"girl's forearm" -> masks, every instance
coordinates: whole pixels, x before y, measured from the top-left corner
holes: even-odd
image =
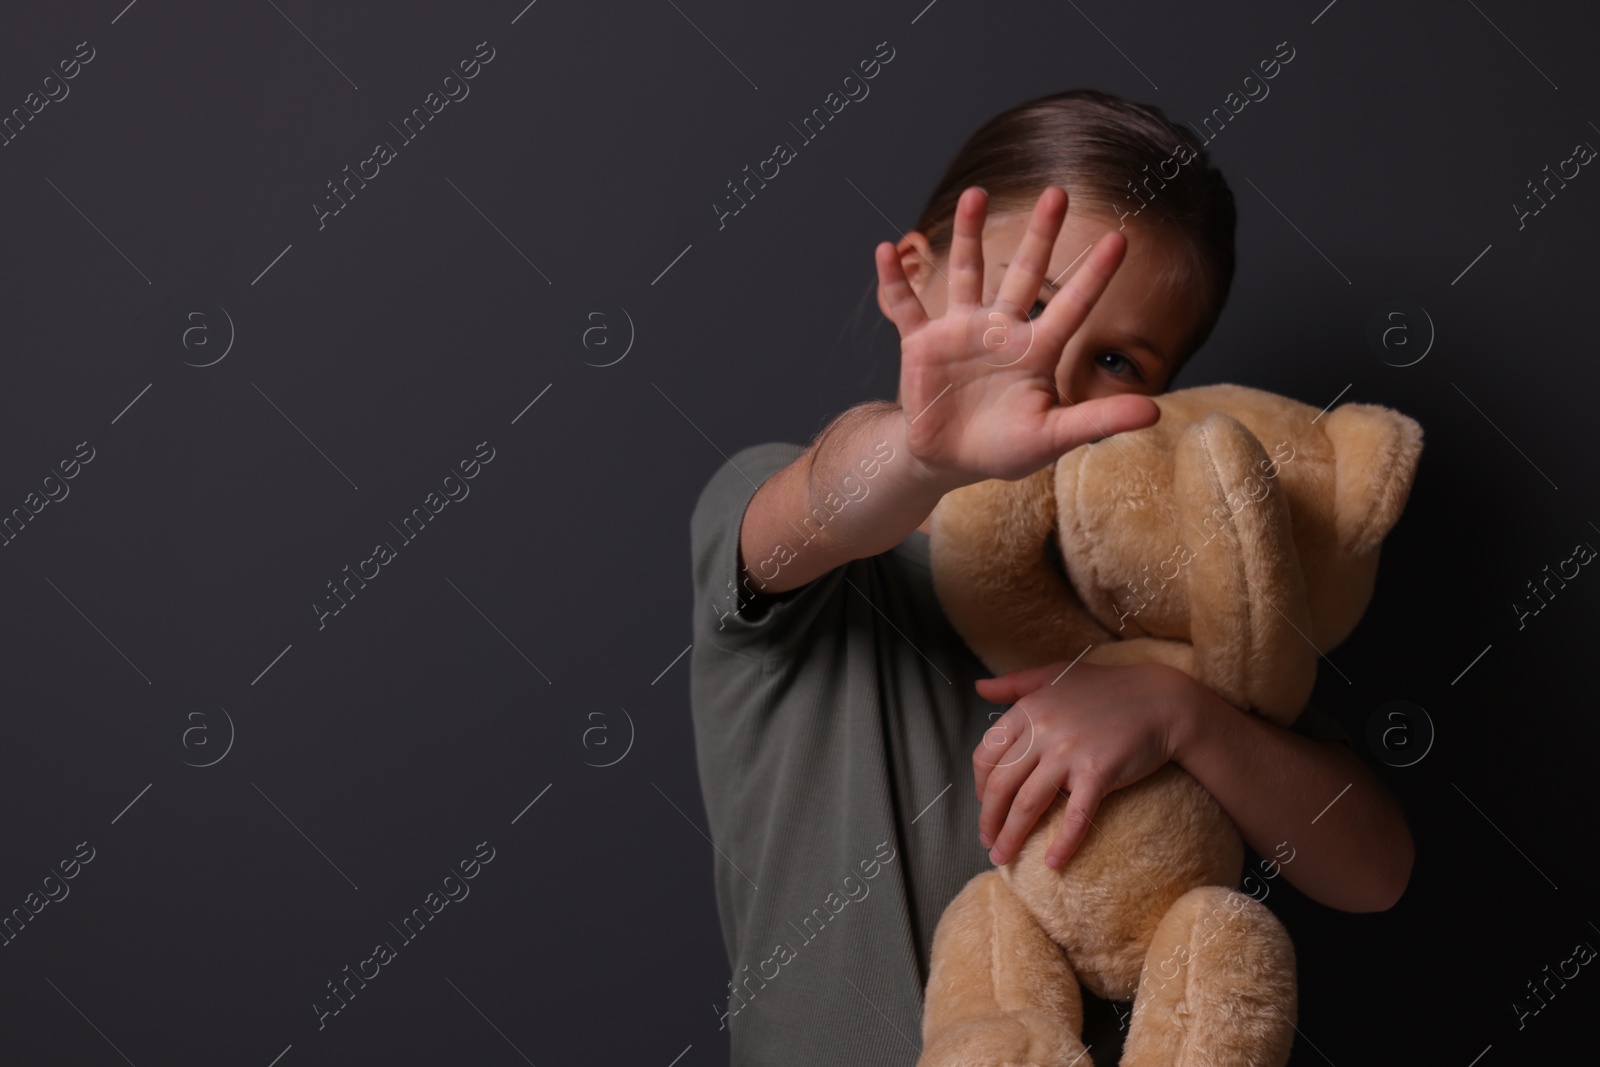
[[[905,443],[905,418],[900,406],[886,401],[872,401],[849,409],[833,421],[795,462],[773,474],[755,493],[745,514],[740,535],[741,559],[755,591],[770,594],[797,588],[846,562],[875,555],[898,544],[925,519],[945,492],[957,486],[951,479],[935,474],[914,458]]]
[[[1282,875],[1306,895],[1330,907],[1353,912],[1384,911],[1397,902],[1408,882],[1415,850],[1410,832],[1396,801],[1343,743],[1314,741],[1235,708],[1206,687],[1196,685],[1197,697],[1178,727],[1174,759],[1210,791],[1235,822],[1249,846],[1266,859],[1292,853],[1294,859],[1281,865]]]

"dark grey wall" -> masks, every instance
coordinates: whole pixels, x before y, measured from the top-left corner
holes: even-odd
[[[1599,137],[1592,6],[1487,1],[1275,4],[813,3],[776,9],[724,1],[429,3],[110,3],[12,6],[0,21],[0,113],[71,90],[10,130],[0,156],[5,355],[0,381],[0,510],[40,508],[0,551],[6,617],[1,912],[40,907],[0,950],[5,1062],[315,1064],[389,1062],[714,1064],[727,1058],[714,1007],[727,982],[687,713],[688,513],[721,456],[760,440],[806,441],[839,409],[894,390],[897,344],[870,299],[872,245],[908,227],[951,152],[982,119],[1028,96],[1098,86],[1198,122],[1285,40],[1296,57],[1211,145],[1241,205],[1239,270],[1229,311],[1178,385],[1239,380],[1321,405],[1337,399],[1390,403],[1422,421],[1428,444],[1408,513],[1389,541],[1374,608],[1325,673],[1317,699],[1363,740],[1370,721],[1404,728],[1369,752],[1410,813],[1420,852],[1408,896],[1383,916],[1335,914],[1280,886],[1273,897],[1301,951],[1303,1061],[1510,1063],[1587,1047],[1600,978],[1580,973],[1539,1010],[1524,984],[1600,937],[1592,848],[1593,658],[1600,579],[1583,572],[1519,627],[1525,584],[1600,535],[1593,456],[1594,245],[1600,182],[1587,168],[1519,226],[1526,184]],[[895,56],[849,108],[738,215],[719,222],[713,203],[883,41]],[[409,144],[393,128],[482,43],[493,57]],[[402,947],[345,1009],[319,1024],[313,1004],[385,939]],[[336,216],[314,207],[383,140],[395,154]],[[327,587],[382,542],[396,552],[335,617]],[[457,896],[408,944],[390,926],[447,885]],[[391,525],[447,485],[456,495],[409,544]],[[1372,346],[1371,324],[1404,302],[1410,348]],[[1425,708],[1431,730],[1378,710],[1398,699]],[[481,444],[491,458],[470,481],[445,481]],[[493,858],[468,882],[445,877],[478,850]],[[56,82],[81,41],[90,61]]]

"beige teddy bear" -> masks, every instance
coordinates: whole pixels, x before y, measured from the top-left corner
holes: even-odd
[[[1397,520],[1411,489],[1423,436],[1415,420],[1382,406],[1350,403],[1326,412],[1281,396],[1235,385],[1214,385],[1152,397],[1162,411],[1157,424],[1075,449],[1028,478],[977,482],[946,495],[932,514],[930,550],[936,592],[955,629],[995,674],[1073,659],[1110,665],[1155,660],[1183,669],[1240,708],[1289,726],[1308,702],[1319,658],[1351,633],[1372,596],[1381,542]],[[1043,859],[1067,808],[1062,795],[1045,811],[1011,864],[975,876],[946,909],[935,933],[925,1005],[921,1066],[1021,1064],[1084,1067],[1080,983],[1105,999],[1135,1001],[1121,1063],[1126,1067],[1185,1064],[1280,1066],[1287,1061],[1297,1009],[1294,950],[1284,928],[1264,905],[1238,891],[1245,849],[1237,829],[1212,796],[1180,766],[1172,764],[1104,799],[1090,834],[1063,869],[1048,868]]]

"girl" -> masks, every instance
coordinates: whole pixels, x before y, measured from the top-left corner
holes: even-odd
[[[718,1013],[737,1065],[914,1063],[920,1051],[922,997],[934,929],[945,906],[975,873],[1010,860],[1058,789],[1071,793],[1071,814],[1050,851],[1054,864],[1070,861],[1104,795],[1176,761],[1212,792],[1258,855],[1288,840],[1296,858],[1282,873],[1312,899],[1349,911],[1386,910],[1408,882],[1413,843],[1396,803],[1351,751],[1337,724],[1309,707],[1290,731],[1238,710],[1180,671],[1157,664],[1117,667],[1062,663],[991,679],[942,615],[930,582],[926,518],[945,491],[988,478],[1022,478],[1081,444],[1156,421],[1152,401],[1214,327],[1232,281],[1234,211],[1230,191],[1196,140],[1153,108],[1083,89],[1030,101],[995,117],[968,140],[945,173],[913,231],[876,249],[879,306],[901,334],[901,369],[897,402],[871,401],[842,413],[807,447],[774,441],[740,450],[704,486],[691,521],[696,608],[690,682],[699,772],[716,851],[715,894],[734,977]],[[1086,992],[1085,1039],[1095,1063],[1116,1063],[1124,1023]],[[995,759],[993,740],[1032,730],[1025,755]]]

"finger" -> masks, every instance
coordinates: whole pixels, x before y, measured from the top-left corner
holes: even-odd
[[[979,818],[979,831],[980,843],[995,844],[1009,818],[1018,791],[1033,775],[1040,759],[1039,753],[1030,750],[1026,755],[1006,765],[994,768],[986,782]]]
[[[1120,394],[1052,408],[1046,413],[1044,435],[1050,442],[1050,456],[1056,458],[1082,444],[1094,442],[1114,434],[1149,426],[1160,420],[1160,407],[1148,397],[1137,394]]]
[[[988,202],[986,192],[975,186],[964,191],[958,199],[955,213],[952,240],[948,262],[948,290],[950,306],[973,306],[981,302],[984,267],[982,248],[982,237]]]
[[[875,249],[875,259],[881,292],[887,305],[890,316],[902,338],[928,321],[928,316],[905,274],[899,252],[893,243],[885,241],[879,243]]]
[[[1128,241],[1120,231],[1109,230],[1099,238],[1085,255],[1082,263],[1056,295],[1048,301],[1042,314],[1033,322],[1038,334],[1037,343],[1049,352],[1058,352],[1083,323],[1123,261]],[[1027,304],[1031,304],[1036,295],[1027,296]]]
[[[998,865],[1004,865],[1012,860],[1043,813],[1056,797],[1064,773],[1054,764],[1041,761],[1028,778],[1016,791],[1005,817],[1004,823],[990,850],[991,861]]]
[[[997,721],[987,728],[971,756],[975,794],[981,802],[989,775],[1001,761],[1005,750],[1011,747],[1013,738],[1003,721]]]
[[[1037,300],[1067,208],[1067,193],[1057,186],[1049,186],[1041,194],[1036,204],[1027,229],[1004,275],[997,300],[1025,310]]]
[[[1056,836],[1046,853],[1045,861],[1047,866],[1058,868],[1070,860],[1082,843],[1088,831],[1092,827],[1094,815],[1103,796],[1103,784],[1093,779],[1087,778],[1080,782],[1075,782],[1066,802],[1066,810]]]
[[[999,716],[985,732],[984,737],[974,749],[972,757],[976,795],[981,801],[988,778],[997,768],[1014,764],[1031,750],[1033,731],[1025,709],[1015,706]]]
[[[1026,695],[1051,682],[1062,670],[1061,663],[1019,670],[991,678],[978,680],[979,694],[990,703],[1014,703]]]

